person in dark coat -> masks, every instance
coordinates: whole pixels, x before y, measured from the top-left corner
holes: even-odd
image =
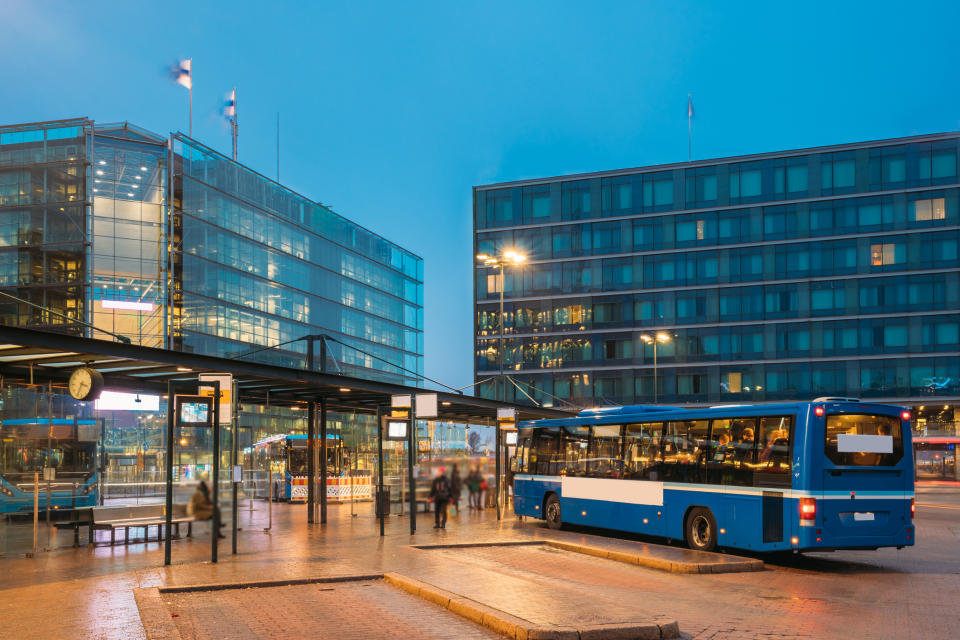
[[[459,512],[460,507],[459,502],[462,493],[463,483],[458,469],[458,465],[454,464],[452,470],[450,479],[452,504],[456,507],[456,512]]]
[[[200,481],[196,491],[191,498],[187,506],[187,514],[198,520],[211,520],[216,513],[216,521],[219,522],[220,529],[225,525],[220,517],[219,508],[213,504],[210,495],[209,489],[204,481]],[[219,538],[225,537],[221,532],[217,532]]]
[[[450,481],[444,473],[445,470],[442,467],[438,469],[437,474],[432,483],[429,495],[434,504],[435,512],[435,524],[434,528],[445,528],[447,517],[447,509],[451,496],[451,486]]]
[[[480,486],[482,478],[477,467],[473,467],[467,477],[466,482],[469,493],[469,508],[474,509],[480,509]]]

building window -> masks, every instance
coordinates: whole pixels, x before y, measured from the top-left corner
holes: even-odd
[[[828,161],[821,163],[821,184],[822,188],[827,189],[850,188],[855,186],[855,173],[856,164],[854,159]]]
[[[731,168],[729,179],[730,193],[730,197],[735,199],[757,197],[761,195],[762,191],[762,173],[759,168],[746,170],[743,169]]]
[[[775,192],[779,194],[805,192],[808,187],[808,168],[806,164],[775,168],[774,174]]]
[[[917,221],[940,220],[945,219],[945,198],[934,198],[928,199],[917,200],[910,203],[911,216],[912,220]]]
[[[562,186],[562,213],[565,218],[575,218],[588,217],[591,213],[591,193],[589,182],[583,181],[579,182],[564,183]]]
[[[633,177],[625,178],[610,178],[602,180],[601,189],[601,193],[602,209],[603,213],[615,213],[630,210],[633,206]]]
[[[882,244],[875,244],[871,245],[871,266],[885,266],[904,262],[905,255],[905,245],[892,243],[886,243]]]
[[[536,187],[524,187],[523,192],[523,201],[524,217],[525,221],[536,220],[540,220],[551,217],[550,191],[549,187],[538,186]]]
[[[500,293],[501,289],[501,274],[487,274],[487,290],[488,294]]]
[[[673,205],[673,183],[671,178],[661,179],[650,178],[643,181],[644,207],[657,207]]]

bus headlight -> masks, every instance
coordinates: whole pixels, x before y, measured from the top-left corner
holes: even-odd
[[[14,493],[2,483],[0,483],[0,495],[3,495],[9,497],[14,497]]]

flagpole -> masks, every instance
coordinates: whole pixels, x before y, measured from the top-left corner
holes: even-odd
[[[233,115],[232,119],[233,147],[233,160],[237,161],[238,114],[237,105],[237,94],[236,87],[234,87],[233,94]]]
[[[688,162],[692,160],[692,106],[691,98],[690,94],[688,94]]]
[[[188,126],[189,135],[192,139],[192,67],[191,72],[189,92],[189,128]]]

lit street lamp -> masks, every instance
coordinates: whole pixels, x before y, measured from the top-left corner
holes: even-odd
[[[654,337],[647,334],[641,334],[640,338],[644,343],[653,345],[653,378],[654,396],[653,403],[657,404],[657,349],[658,343],[667,343],[672,339],[666,332],[657,332]]]
[[[476,257],[479,263],[489,268],[499,270],[499,344],[498,357],[499,381],[501,389],[500,400],[505,402],[506,388],[504,377],[504,326],[505,322],[504,303],[504,269],[505,265],[520,266],[526,261],[527,256],[513,250],[507,250],[498,256],[492,256],[485,254],[478,254]]]

